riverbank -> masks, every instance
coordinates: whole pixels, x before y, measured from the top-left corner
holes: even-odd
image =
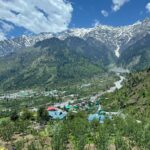
[[[117,75],[120,79],[119,80],[114,82],[114,86],[111,87],[107,90],[103,92],[98,93],[93,96],[89,97],[85,97],[77,101],[80,101],[81,104],[86,98],[88,101],[93,103],[97,101],[95,100],[97,100],[103,95],[107,93],[111,93],[116,91],[114,90],[121,89],[123,85],[123,80],[124,82],[125,78],[121,73],[124,73],[122,72],[126,73],[129,71],[127,70],[123,70],[123,68],[121,69],[116,70],[118,69],[115,70],[115,71]],[[72,103],[73,101],[67,100],[69,101],[61,102],[63,103],[58,103],[54,104],[55,107],[59,107],[63,108],[65,106],[70,104],[68,103]],[[75,103],[75,100],[74,102]]]

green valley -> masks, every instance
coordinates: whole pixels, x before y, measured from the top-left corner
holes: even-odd
[[[0,150],[150,150],[150,18],[146,18],[150,13],[150,3],[145,1],[117,0],[105,1],[94,1],[88,0],[84,1],[74,0],[45,0],[41,1],[35,0],[1,0],[0,3]]]

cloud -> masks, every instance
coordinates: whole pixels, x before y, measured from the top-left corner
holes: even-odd
[[[96,27],[100,25],[100,23],[96,18],[92,24],[93,27]]]
[[[150,1],[148,4],[147,2],[146,8],[149,13],[150,11]]]
[[[2,33],[0,29],[0,41],[2,41],[6,39],[6,37],[4,33],[3,32]]]
[[[1,20],[0,21],[0,27],[4,32],[8,32],[14,28],[14,26]]]
[[[105,17],[108,17],[109,13],[105,10],[101,10],[101,14]]]
[[[65,0],[6,0],[0,0],[0,19],[6,21],[13,23],[16,26],[22,27],[34,33],[49,32],[54,32],[52,33],[60,32],[67,29],[69,24],[71,20],[72,14],[73,9],[71,3],[70,3]]]
[[[112,10],[115,12],[119,11],[122,6],[126,3],[130,1],[131,0],[112,0],[113,5],[112,6]]]
[[[14,28],[14,26],[1,20],[0,21],[0,41],[7,39],[6,38],[7,33]]]

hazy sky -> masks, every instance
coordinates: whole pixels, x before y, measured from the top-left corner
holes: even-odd
[[[139,20],[142,20],[147,17],[150,17],[150,0],[0,0],[0,40],[7,38],[19,36],[23,34],[37,34],[43,32],[51,32],[55,33],[63,31],[69,28],[88,27],[92,27],[101,24],[116,26],[121,26],[131,24]]]

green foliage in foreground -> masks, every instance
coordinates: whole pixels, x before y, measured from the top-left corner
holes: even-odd
[[[93,145],[94,148],[98,150],[107,150],[111,144],[118,149],[123,150],[127,150],[136,147],[142,150],[149,150],[150,144],[150,131],[149,133],[150,127],[150,122],[144,123],[137,123],[132,117],[128,116],[124,119],[117,117],[113,118],[113,120],[106,120],[104,124],[99,124],[96,120],[90,123],[87,120],[87,114],[84,112],[80,112],[74,116],[63,121],[48,121],[46,125],[39,128],[38,130],[34,128],[38,125],[38,121],[33,127],[33,122],[30,120],[24,120],[20,119],[14,122],[10,121],[5,121],[0,124],[0,139],[8,143],[8,145],[14,145],[18,150],[27,148],[36,150],[37,149],[42,150],[40,149],[46,150],[50,149],[55,150],[65,150],[71,148],[75,150],[83,150]],[[20,135],[16,142],[13,137],[15,135]],[[30,140],[27,138],[30,134]]]
[[[106,94],[107,100],[106,99],[102,102],[105,109],[108,109],[109,111],[121,109],[124,115],[122,115],[119,117],[115,117],[111,120],[106,120],[104,124],[101,124],[96,120],[90,123],[87,120],[88,115],[87,112],[80,112],[72,114],[69,114],[67,119],[62,121],[58,120],[53,120],[47,121],[47,115],[42,107],[39,109],[37,114],[31,113],[28,109],[22,110],[22,114],[21,117],[14,121],[12,121],[8,118],[0,121],[0,141],[2,144],[6,144],[10,146],[14,144],[17,149],[20,150],[29,149],[34,150],[38,149],[49,150],[49,149],[56,150],[72,150],[86,150],[88,149],[105,150],[109,149],[112,146],[119,150],[128,150],[132,149],[149,150],[150,144],[150,123],[149,119],[150,113],[150,106],[149,108],[150,97],[149,93],[150,89],[150,70],[146,71],[132,74],[130,74],[123,88],[111,94]],[[16,116],[16,113],[12,115]],[[7,115],[11,117],[11,115]]]

